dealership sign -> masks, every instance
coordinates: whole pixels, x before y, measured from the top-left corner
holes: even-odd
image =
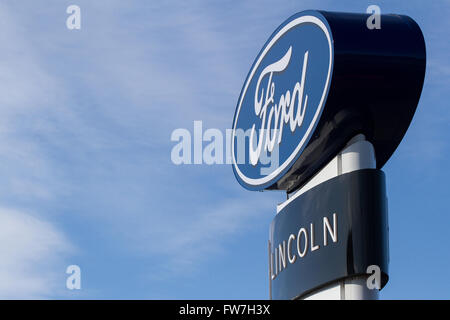
[[[291,16],[273,32],[257,56],[245,80],[237,103],[232,126],[231,149],[232,165],[235,177],[241,185],[250,190],[286,190],[288,197],[272,221],[269,238],[269,259],[270,293],[272,299],[292,299],[303,298],[331,283],[336,283],[348,278],[365,278],[367,270],[377,265],[383,277],[380,288],[387,284],[389,259],[388,238],[387,199],[384,174],[381,169],[399,145],[410,124],[418,104],[424,80],[426,61],[425,42],[420,28],[411,18],[401,15],[381,15],[382,29],[369,29],[366,24],[369,15],[363,14],[316,11],[304,11]]]
[[[425,44],[419,27],[410,17],[395,15],[383,15],[383,27],[379,30],[369,30],[366,26],[367,15],[313,11],[304,11],[289,18],[275,30],[257,56],[245,81],[238,100],[232,126],[231,154],[234,174],[241,185],[250,190],[277,189],[292,191],[309,179],[344,146],[353,135],[361,133],[365,135],[377,150],[377,168],[381,168],[396,149],[408,127],[416,108],[422,87],[425,69]]]

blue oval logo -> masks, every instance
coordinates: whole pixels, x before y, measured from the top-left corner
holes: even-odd
[[[252,190],[260,190],[268,188],[285,175],[299,157],[309,141],[320,118],[326,99],[331,80],[333,64],[333,43],[329,25],[320,13],[312,11],[306,11],[293,16],[283,23],[271,36],[255,60],[245,82],[238,101],[232,128],[232,154],[233,170],[238,181],[245,187]]]

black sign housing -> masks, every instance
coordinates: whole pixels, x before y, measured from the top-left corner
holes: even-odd
[[[425,74],[426,56],[425,42],[421,31],[416,22],[408,16],[392,14],[381,15],[381,29],[369,29],[366,24],[370,15],[350,13],[320,11],[330,26],[334,47],[334,64],[328,97],[318,124],[308,144],[296,162],[284,176],[269,188],[286,190],[292,192],[303,185],[339,152],[352,137],[362,132],[375,148],[377,168],[382,168],[398,146],[409,126],[415,112],[421,93]]]

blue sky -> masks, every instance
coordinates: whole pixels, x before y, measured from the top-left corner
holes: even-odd
[[[450,1],[157,1],[78,0],[10,1],[0,3],[0,155],[0,298],[135,299],[268,299],[267,248],[269,225],[276,211],[276,204],[284,199],[282,192],[247,192],[236,182],[230,165],[174,165],[169,157],[175,142],[170,141],[171,132],[178,127],[193,130],[193,120],[202,120],[204,128],[229,129],[242,83],[255,57],[274,29],[293,13],[308,9],[362,12],[371,4],[380,5],[382,13],[407,14],[415,19],[423,30],[427,47],[427,68],[424,89],[415,117],[401,145],[385,167],[389,204],[390,242],[390,281],[380,296],[387,299],[449,298],[450,242],[448,235],[450,220],[448,206],[450,173],[448,169],[450,130],[449,88],[450,66],[449,58]],[[66,290],[66,267],[73,264],[79,265],[82,273],[82,290]],[[68,30],[66,8],[73,3],[81,7],[81,30]]]

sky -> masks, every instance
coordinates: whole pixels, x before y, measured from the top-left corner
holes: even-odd
[[[401,144],[383,169],[387,179],[390,238],[390,281],[381,292],[381,299],[450,299],[449,209],[450,110],[448,106],[450,77],[449,34],[450,0],[418,1],[228,1],[4,0],[0,4],[0,194],[0,299],[268,299],[267,243],[270,224],[276,212],[276,204],[286,199],[282,192],[253,192],[243,189],[235,179],[230,164],[176,165],[171,161],[171,152],[176,143],[171,140],[171,134],[177,127],[193,131],[194,121],[201,120],[204,128],[230,129],[240,89],[255,57],[273,31],[292,14],[307,9],[354,12],[365,12],[368,5],[377,4],[383,13],[406,14],[416,20],[424,34],[427,50],[427,67],[423,91],[415,116]],[[81,30],[68,30],[66,7],[74,4],[81,8]],[[81,269],[81,290],[68,290],[66,268],[75,264]]]

